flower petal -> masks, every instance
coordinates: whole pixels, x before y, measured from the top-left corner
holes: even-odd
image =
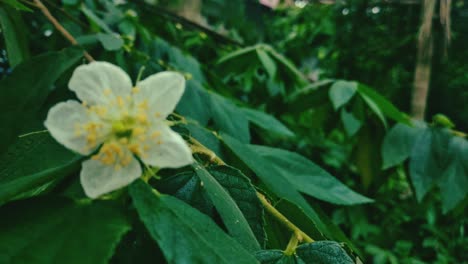
[[[109,105],[111,100],[116,100],[117,97],[123,98],[131,94],[132,82],[128,75],[119,67],[106,62],[91,62],[91,63],[77,67],[74,72],[69,82],[69,88],[76,93],[78,98],[82,101],[90,105]]]
[[[146,136],[146,140],[142,144],[141,156],[140,157],[144,163],[161,168],[176,168],[188,165],[194,162],[191,151],[187,144],[180,135],[173,131],[166,125],[161,123],[159,126],[153,128]]]
[[[107,165],[98,160],[91,159],[83,162],[80,177],[81,184],[87,196],[91,198],[95,198],[128,185],[136,179],[140,177],[142,173],[142,170],[138,161],[132,156],[132,158],[128,165],[124,166],[110,164],[112,165]],[[119,166],[116,170],[115,166]]]
[[[149,113],[151,117],[156,117],[165,118],[174,110],[184,92],[185,86],[185,79],[180,73],[167,71],[152,75],[137,84],[137,91],[134,95],[134,98],[137,105],[144,104],[148,106]]]
[[[72,150],[83,155],[88,155],[99,145],[103,142],[106,136],[111,130],[110,126],[100,121],[98,117],[88,112],[86,108],[82,106],[79,102],[72,100],[67,100],[69,101],[59,103],[50,109],[46,120],[44,124],[51,134],[59,143]],[[93,129],[92,140],[90,142],[90,135],[84,128],[85,126],[99,124]]]

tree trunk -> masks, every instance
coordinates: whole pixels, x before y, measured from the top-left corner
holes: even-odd
[[[414,79],[411,108],[413,118],[420,120],[424,120],[427,100],[429,90],[433,52],[433,45],[432,22],[436,4],[436,0],[424,0],[423,5],[423,17],[418,38],[417,58]]]

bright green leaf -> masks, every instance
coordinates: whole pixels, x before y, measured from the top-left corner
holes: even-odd
[[[33,12],[32,11],[32,10],[20,2],[16,0],[1,0],[0,2],[2,2],[18,10],[25,11]]]
[[[277,67],[275,61],[270,57],[266,51],[261,48],[257,48],[256,50],[257,54],[258,57],[264,67],[269,75],[270,78],[275,78],[277,70]]]
[[[389,168],[399,164],[406,160],[410,155],[415,144],[417,139],[425,129],[425,125],[421,123],[417,123],[412,127],[399,123],[389,130],[384,139],[382,147],[383,169]]]
[[[372,200],[353,191],[334,177],[311,161],[298,154],[285,150],[262,146],[250,145],[251,149],[266,160],[270,162],[271,166],[275,167],[280,175],[286,179],[298,190],[313,197],[329,202],[337,204],[349,205],[372,202]]]
[[[353,115],[355,114],[347,112],[344,108],[341,111],[341,120],[345,129],[346,132],[350,137],[354,135],[358,132],[362,125],[362,122]]]
[[[255,258],[251,255],[240,245],[232,238],[227,235],[209,218],[205,215],[179,200],[170,196],[157,194],[147,185],[141,181],[137,181],[130,186],[130,195],[141,219],[145,225],[153,239],[158,243],[165,256],[168,263],[224,263],[228,264],[235,263],[256,263]]]
[[[279,135],[282,135],[286,137],[291,137],[295,134],[290,130],[283,124],[277,119],[273,116],[263,112],[251,109],[243,108],[242,110],[246,115],[247,119],[253,123],[266,130],[267,131],[275,133]]]
[[[103,33],[98,33],[97,36],[97,38],[101,43],[104,48],[109,51],[113,51],[121,49],[124,43],[124,42],[120,36],[115,34]]]
[[[384,120],[382,115],[384,115],[396,121],[404,124],[411,125],[411,121],[409,117],[404,113],[400,111],[389,101],[386,98],[375,91],[373,89],[362,84],[358,84],[358,91],[365,101],[379,117],[380,119]]]
[[[125,215],[111,202],[104,202],[98,201],[81,205],[74,203],[70,200],[58,197],[45,197],[39,199],[19,201],[5,206],[1,208],[0,229],[0,263],[9,264],[23,264],[75,263],[80,264],[85,263],[106,264],[113,254],[116,246],[122,237],[130,228]]]
[[[339,80],[334,83],[333,84],[330,88],[329,93],[329,97],[332,103],[335,110],[336,110],[348,102],[353,97],[357,90],[357,84],[356,82],[346,81]]]

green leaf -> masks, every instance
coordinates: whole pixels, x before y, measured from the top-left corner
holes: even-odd
[[[85,4],[82,4],[80,8],[80,9],[83,13],[89,20],[93,22],[98,26],[105,32],[109,34],[114,34],[114,33],[106,23],[94,13],[91,9],[87,8]]]
[[[263,264],[277,264],[284,256],[284,252],[280,250],[262,250],[255,253],[255,256],[260,263]]]
[[[59,179],[69,174],[78,167],[78,163],[81,157],[70,152],[60,145],[47,133],[32,135],[21,138],[4,153],[0,157],[0,205],[23,193],[33,191],[25,195],[21,195],[22,198],[35,195],[40,192],[42,186],[56,179]]]
[[[409,167],[410,175],[416,194],[418,201],[421,201],[425,195],[435,184],[442,176],[447,166],[448,156],[448,149],[450,137],[450,134],[447,129],[428,128],[419,136],[412,150]]]
[[[12,74],[0,81],[0,122],[2,125],[0,132],[0,153],[6,150],[6,147],[14,141],[15,137],[26,121],[33,119],[53,87],[54,82],[67,70],[77,62],[82,56],[82,50],[75,48],[69,48],[59,52],[49,52],[33,58],[20,64],[13,70]]]
[[[1,217],[0,224],[0,263],[10,264],[33,263],[37,264],[60,263],[103,263],[107,263],[113,254],[116,246],[122,237],[130,228],[125,215],[111,202],[93,202],[89,204],[78,205],[67,199],[56,197],[45,197],[40,199],[28,200],[12,203],[5,206],[0,210]]]
[[[260,249],[260,247],[246,219],[239,208],[236,203],[230,195],[216,179],[204,168],[198,164],[193,166],[196,173],[199,177],[210,198],[220,215],[229,233],[242,245],[250,252],[256,251]],[[234,180],[238,179],[230,176],[231,175],[224,174],[223,176],[230,179]]]
[[[137,181],[130,186],[130,194],[140,217],[154,240],[158,243],[165,256],[168,263],[236,263],[256,263],[255,258],[233,239],[224,233],[210,218],[177,199],[170,196],[157,194],[147,185],[141,181]]]
[[[30,54],[28,46],[28,32],[20,13],[16,10],[2,6],[0,6],[0,25],[5,42],[9,63],[11,67],[14,67],[23,61],[29,58]]]
[[[346,81],[339,80],[334,83],[333,84],[330,88],[329,92],[329,96],[335,110],[336,110],[348,102],[353,97],[357,90],[357,84],[356,82]]]
[[[341,111],[341,120],[345,129],[346,132],[350,137],[354,135],[358,132],[362,125],[362,122],[353,115],[355,114],[347,112],[344,108]]]
[[[245,113],[248,120],[262,128],[266,130],[286,137],[291,137],[295,134],[290,130],[283,124],[277,119],[273,116],[268,114],[261,111],[254,110],[252,109],[242,108],[243,112]]]
[[[365,101],[379,117],[384,123],[383,115],[384,115],[396,121],[404,124],[411,125],[411,119],[404,113],[400,111],[389,101],[384,97],[370,88],[362,84],[358,84],[358,91],[359,93]]]
[[[257,46],[250,46],[252,47],[248,47],[241,49],[237,50],[228,54],[224,56],[218,60],[217,64],[221,64],[228,61],[233,59],[237,59],[239,57],[245,55],[249,55],[247,54],[255,52],[258,48]]]
[[[250,142],[250,137],[249,124],[247,119],[242,111],[235,105],[223,97],[217,94],[211,93],[211,103],[212,117],[216,125],[220,130],[229,134],[244,143]]]
[[[288,200],[294,203],[304,211],[306,215],[308,215],[316,225],[318,230],[317,231],[320,235],[322,232],[326,235],[330,235],[326,225],[321,220],[315,211],[307,202],[292,183],[268,160],[259,155],[251,145],[244,144],[226,134],[222,133],[222,138],[224,142],[234,153],[240,159],[260,178],[267,187],[269,189],[281,198]]]
[[[20,2],[16,0],[1,0],[0,2],[2,2],[18,10],[26,11],[31,12],[32,12],[32,10]]]
[[[372,202],[372,200],[353,191],[327,172],[311,161],[298,154],[286,150],[256,145],[250,145],[251,149],[255,151],[261,157],[270,162],[271,166],[275,167],[280,175],[289,181],[295,189],[318,199],[337,204],[350,205]]]
[[[424,123],[415,123],[415,125],[411,127],[404,124],[399,123],[389,130],[384,139],[382,147],[383,169],[387,169],[396,165],[400,164],[406,160],[410,155],[417,139],[421,134],[426,129]]]
[[[442,177],[438,184],[441,192],[443,212],[446,213],[454,208],[465,198],[468,193],[468,143],[465,139],[458,137],[453,137],[450,142],[448,151],[449,151],[450,160],[447,167],[443,173]]]
[[[193,119],[198,121],[202,126],[206,125],[211,117],[211,97],[198,81],[194,80],[189,80],[186,84],[186,88],[182,97],[176,108],[177,112],[185,116]]]
[[[248,223],[255,236],[263,247],[266,242],[266,237],[264,229],[264,212],[263,207],[258,198],[254,187],[250,182],[250,180],[237,169],[227,166],[211,166],[205,169],[228,193],[230,197],[234,200],[240,210]],[[208,215],[214,217],[214,212],[212,202],[215,199],[211,199],[207,196],[209,191],[206,184],[194,171],[188,171],[164,178],[160,181],[158,185],[161,190],[167,192],[188,203]]]
[[[336,263],[345,264],[354,264],[354,262],[351,258],[346,252],[340,244],[334,241],[316,241],[316,242],[305,244],[300,245],[296,250],[296,254],[306,263],[323,264],[338,264]]]
[[[296,255],[289,256],[285,255],[283,251],[279,250],[263,250],[255,253],[255,256],[260,263],[263,264],[301,264],[304,263],[295,256]]]
[[[121,37],[117,34],[111,33],[113,34],[105,33],[97,33],[97,38],[101,43],[104,48],[109,51],[113,51],[121,49],[124,43],[124,42]]]
[[[281,264],[285,263],[298,264],[304,264],[308,263],[319,264],[352,264],[356,263],[352,259],[346,252],[340,244],[334,241],[317,241],[312,243],[304,244],[298,246],[294,255],[290,256],[285,255],[283,251],[277,250],[266,250],[260,251],[255,254],[256,258],[263,264]]]
[[[275,61],[269,56],[267,52],[261,48],[257,48],[256,51],[258,57],[264,67],[271,78],[275,78],[277,70],[277,67]]]

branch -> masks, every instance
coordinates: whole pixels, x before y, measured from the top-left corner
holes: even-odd
[[[39,0],[34,0],[34,2],[37,7],[54,26],[72,45],[78,45],[78,43],[74,37],[66,30],[50,12],[46,6]],[[94,61],[94,58],[86,51],[84,51],[84,57],[90,62]]]
[[[267,211],[273,216],[281,223],[287,228],[295,234],[297,240],[301,242],[303,241],[307,243],[311,243],[315,241],[305,233],[290,221],[274,207],[268,202],[264,195],[258,192],[257,191],[257,195]]]

